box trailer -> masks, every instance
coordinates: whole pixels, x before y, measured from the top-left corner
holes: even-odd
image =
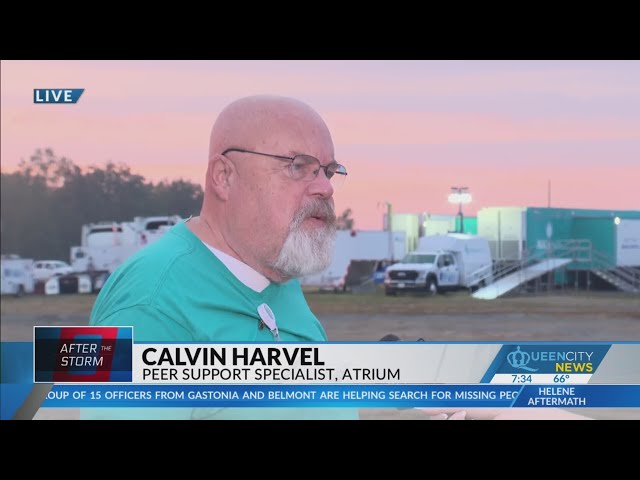
[[[337,232],[335,246],[331,264],[323,272],[303,277],[299,280],[302,285],[323,287],[335,289],[343,287],[346,276],[348,272],[348,268],[352,261],[370,261],[397,260],[405,256],[406,251],[405,247],[406,241],[404,232],[395,232],[391,235],[386,231],[347,231],[341,230]]]
[[[81,245],[71,247],[70,254],[70,262],[74,272],[91,272],[97,270],[104,270],[112,272],[130,256],[142,248],[158,240],[173,226],[182,220],[180,216],[168,216],[136,217],[130,222],[102,222],[83,225],[81,229]]]
[[[0,291],[1,295],[10,295],[21,296],[25,294],[29,294],[34,293],[35,287],[35,281],[33,273],[33,267],[34,261],[31,259],[23,259],[16,255],[3,255],[1,259],[0,273],[1,277],[0,282],[1,286]]]

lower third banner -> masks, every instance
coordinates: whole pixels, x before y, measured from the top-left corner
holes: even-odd
[[[334,386],[318,385],[100,385],[76,385],[56,384],[48,394],[42,407],[189,407],[193,408],[212,407],[302,407],[407,408],[421,407],[426,408],[472,408],[551,407],[555,408],[640,407],[640,385],[566,385],[562,386],[528,385],[341,385]]]

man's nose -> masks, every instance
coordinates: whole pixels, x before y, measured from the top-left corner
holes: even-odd
[[[330,180],[327,178],[326,173],[324,168],[320,168],[316,177],[310,183],[308,190],[311,195],[319,196],[323,198],[331,198],[334,192],[334,190]]]

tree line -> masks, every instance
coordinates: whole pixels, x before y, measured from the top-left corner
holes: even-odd
[[[102,166],[93,166],[83,170],[67,158],[56,156],[52,149],[39,149],[27,160],[22,160],[14,173],[1,173],[0,226],[1,254],[17,254],[25,258],[69,260],[70,246],[80,245],[82,224],[106,221],[113,222],[131,221],[136,216],[175,215],[187,217],[200,211],[204,192],[200,185],[184,180],[163,181],[158,183],[149,182],[143,176],[133,173],[128,165],[109,162]]]
[[[199,213],[203,198],[203,191],[200,185],[184,180],[163,181],[156,183],[148,181],[141,175],[133,173],[128,165],[108,162],[103,166],[93,166],[83,170],[67,158],[57,156],[52,149],[37,149],[29,159],[21,161],[17,170],[12,173],[1,173],[0,193],[0,242],[2,254],[17,254],[24,258],[69,260],[70,246],[80,245],[82,225],[90,223],[131,221],[136,216],[179,215],[184,218]],[[338,217],[338,229],[352,229],[354,224],[349,208]]]

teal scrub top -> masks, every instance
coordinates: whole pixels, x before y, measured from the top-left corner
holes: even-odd
[[[294,279],[282,284],[272,282],[261,292],[254,291],[239,280],[187,227],[185,223],[178,223],[158,240],[130,257],[111,275],[98,296],[91,314],[90,325],[105,326],[133,326],[134,340],[148,342],[180,341],[189,342],[274,342],[274,335],[261,321],[257,307],[266,302],[276,317],[280,341],[310,342],[327,341],[326,334],[321,324],[309,308],[298,281]],[[102,409],[82,409],[82,418],[240,419],[357,419],[357,410],[340,408],[143,408],[106,408]]]

